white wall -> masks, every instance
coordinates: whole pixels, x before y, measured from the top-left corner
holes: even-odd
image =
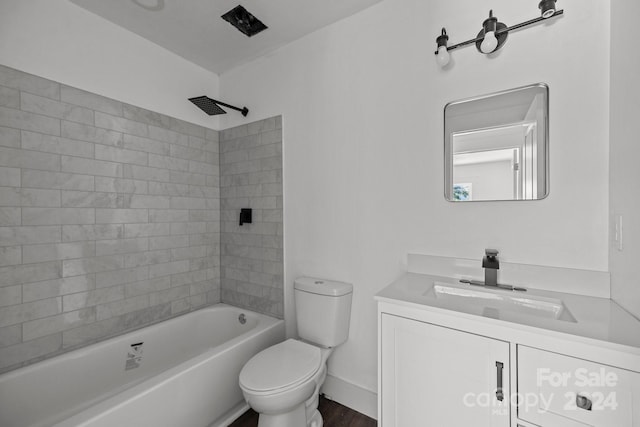
[[[471,46],[452,53],[455,64],[445,71],[437,67],[433,53],[440,28],[446,25],[452,44],[475,36],[490,8],[509,25],[538,16],[537,2],[504,0],[479,1],[469,0],[387,0],[359,14],[310,35],[266,57],[221,75],[221,96],[231,99],[251,99],[251,121],[283,113],[284,151],[286,310],[291,328],[291,289],[294,278],[303,274],[349,281],[355,284],[350,340],[335,352],[330,363],[330,374],[375,392],[376,386],[376,306],[372,296],[404,271],[408,251],[481,259],[485,247],[497,247],[504,261],[607,271],[608,267],[608,204],[609,0],[563,0],[557,4],[566,9],[565,17],[510,35],[507,45],[493,59],[480,54]],[[443,107],[448,101],[544,81],[550,86],[550,121],[551,193],[542,201],[451,204],[443,198]],[[242,117],[229,115],[222,124],[223,128],[242,123]]]
[[[637,24],[637,19],[640,15],[640,3],[635,0],[617,0],[612,3],[611,68],[611,172],[610,179],[612,224],[615,224],[615,216],[623,215],[623,252],[618,251],[615,244],[611,247],[610,257],[612,280],[612,298],[640,319],[640,283],[638,267],[640,256],[640,190],[638,186],[640,179],[640,168],[638,164],[640,157],[640,140],[637,124],[640,113],[640,86],[637,79],[640,74],[640,57],[637,53],[637,42],[640,38],[640,29]]]
[[[218,96],[219,79],[217,75],[198,66],[65,0],[1,0],[0,5],[0,64],[154,111],[211,128],[218,129],[220,119],[209,117],[188,101],[189,97],[203,95]]]

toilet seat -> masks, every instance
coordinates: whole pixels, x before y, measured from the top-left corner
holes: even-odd
[[[249,360],[240,373],[239,381],[242,388],[248,391],[259,393],[280,392],[286,389],[295,387],[311,378],[321,368],[322,360],[320,348],[293,339],[289,339],[262,351]]]

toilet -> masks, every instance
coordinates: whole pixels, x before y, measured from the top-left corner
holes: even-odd
[[[327,361],[335,347],[345,342],[348,337],[353,286],[347,283],[303,277],[296,280],[294,284],[294,292],[299,339],[290,339],[266,349],[257,354],[246,363],[239,376],[239,383],[246,401],[259,415],[258,427],[323,427],[323,420],[317,408],[320,388],[325,380],[327,372]]]

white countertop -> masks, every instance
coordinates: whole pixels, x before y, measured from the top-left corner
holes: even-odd
[[[560,299],[577,322],[530,316],[506,316],[502,318],[493,311],[488,313],[483,307],[477,307],[470,304],[459,304],[453,305],[449,302],[440,300],[434,297],[433,288],[436,282],[458,287],[478,288],[478,287],[460,283],[456,279],[416,273],[405,273],[404,275],[378,293],[375,298],[379,301],[398,304],[413,308],[418,308],[442,314],[446,313],[499,326],[510,326],[516,329],[552,335],[558,338],[572,338],[579,337],[590,344],[600,344],[611,349],[640,356],[640,321],[627,312],[610,299],[547,291],[528,289],[526,296]],[[514,291],[496,289],[491,291],[513,293]]]

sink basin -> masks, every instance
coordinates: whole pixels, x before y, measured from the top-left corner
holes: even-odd
[[[494,289],[465,287],[436,282],[433,287],[423,294],[426,296],[435,299],[445,307],[468,312],[479,312],[484,316],[510,321],[517,321],[521,319],[534,317],[572,322],[576,322],[562,300],[532,295],[524,292]]]

